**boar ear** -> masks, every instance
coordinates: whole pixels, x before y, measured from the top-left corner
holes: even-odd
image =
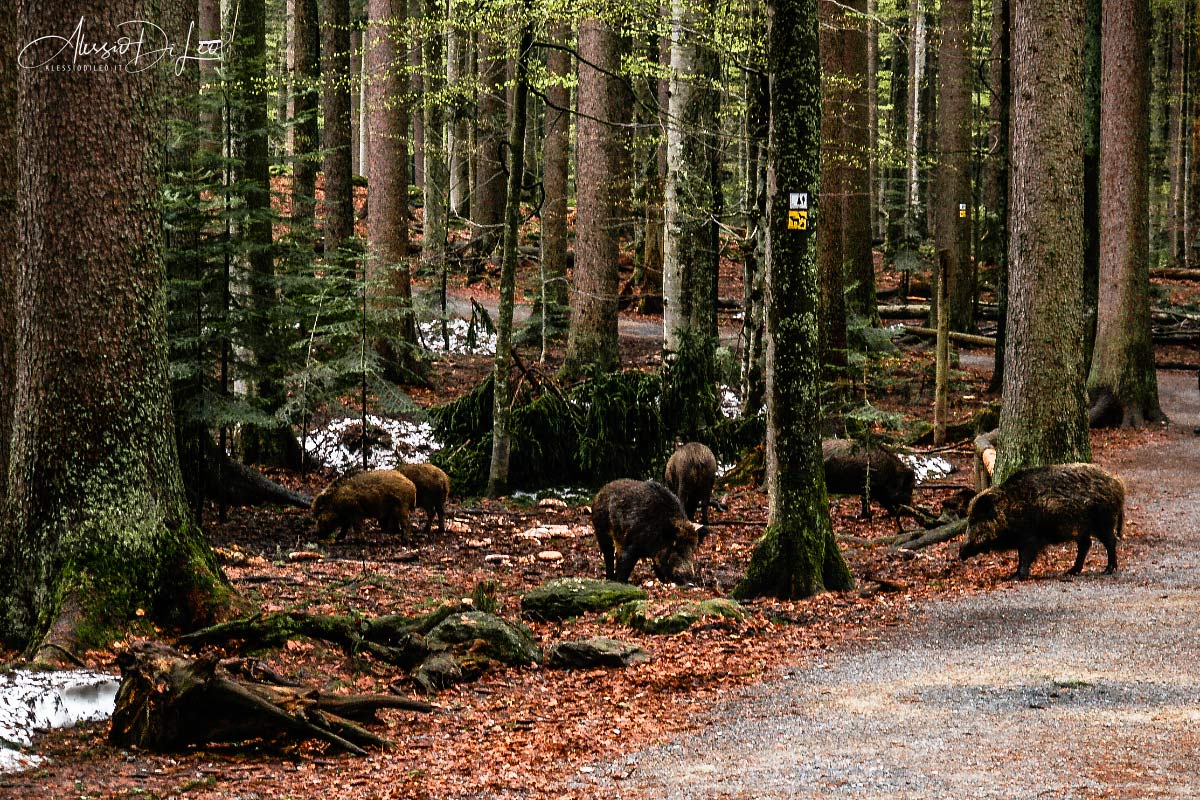
[[[980,519],[985,519],[995,516],[996,511],[995,496],[993,492],[989,491],[984,491],[976,496],[971,502],[968,509],[968,516]]]

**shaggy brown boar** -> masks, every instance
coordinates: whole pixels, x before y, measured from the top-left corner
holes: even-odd
[[[449,479],[445,472],[430,463],[400,465],[396,469],[412,481],[416,489],[416,507],[423,509],[426,515],[426,524],[422,535],[428,536],[435,513],[438,520],[440,535],[445,536],[445,506],[449,493]]]
[[[403,542],[407,543],[411,537],[409,517],[414,505],[417,491],[413,481],[397,470],[372,470],[358,473],[338,479],[315,498],[312,505],[312,512],[317,524],[318,538],[332,542],[352,527],[359,533],[363,519],[376,518],[385,533],[400,533]]]
[[[708,525],[708,509],[711,498],[717,470],[717,462],[711,450],[701,443],[693,442],[681,446],[670,458],[665,468],[665,483],[679,499],[689,520],[695,521],[699,510],[703,525]]]
[[[627,582],[637,562],[643,557],[653,559],[654,574],[661,580],[682,583],[694,580],[697,574],[694,553],[707,534],[705,527],[688,520],[678,499],[667,487],[657,482],[623,479],[609,482],[595,496],[592,506],[592,523],[605,564],[606,579]]]
[[[912,504],[916,473],[894,454],[879,444],[866,444],[846,439],[828,439],[822,441],[822,456],[827,491],[831,494],[858,494],[861,498],[861,517],[868,520],[871,515],[869,502],[874,499],[894,517],[898,531],[900,528],[900,506]]]
[[[1046,545],[1076,540],[1077,558],[1067,574],[1077,574],[1081,571],[1093,537],[1103,543],[1107,551],[1106,573],[1112,574],[1117,568],[1116,542],[1123,534],[1124,510],[1124,487],[1120,479],[1093,464],[1076,463],[1030,468],[1015,472],[999,486],[988,489],[976,496],[968,508],[967,539],[958,552],[962,560],[985,551],[1018,550],[1017,579],[1028,579],[1031,564]]]

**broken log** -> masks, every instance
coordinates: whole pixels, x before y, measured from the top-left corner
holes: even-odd
[[[1200,269],[1194,269],[1174,267],[1166,267],[1162,268],[1154,268],[1150,269],[1150,277],[1169,280],[1196,281],[1200,281]]]
[[[279,739],[293,737],[318,739],[355,755],[366,755],[365,746],[384,747],[390,743],[346,717],[369,721],[379,708],[401,708],[425,713],[434,710],[431,705],[391,695],[327,696],[316,690],[254,683],[233,678],[216,658],[208,655],[193,659],[159,642],[140,642],[117,656],[122,674],[108,740],[119,747],[137,747],[157,751],[174,751],[197,745]]]

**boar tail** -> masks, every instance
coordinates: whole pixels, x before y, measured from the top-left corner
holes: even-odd
[[[1115,534],[1116,538],[1123,538],[1124,520],[1124,516],[1125,512],[1123,504],[1118,508],[1115,529]]]

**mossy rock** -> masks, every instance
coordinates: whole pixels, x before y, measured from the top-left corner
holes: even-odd
[[[461,666],[455,658],[447,653],[443,652],[433,654],[424,660],[413,673],[415,681],[428,692],[433,693],[464,681],[464,674]]]
[[[691,604],[674,613],[657,617],[647,616],[648,601],[634,601],[623,605],[613,610],[608,616],[609,620],[625,625],[635,630],[652,635],[668,635],[681,632],[689,628],[702,618],[717,617],[741,621],[745,615],[740,605],[734,601],[722,598],[717,598]]]
[[[457,652],[469,649],[472,655],[485,657],[509,665],[523,665],[540,662],[542,655],[530,632],[524,628],[487,613],[473,611],[449,615],[428,633],[426,640],[432,650]]]
[[[550,581],[524,595],[521,601],[523,614],[531,618],[549,621],[581,616],[586,613],[604,611],[637,600],[644,600],[647,596],[646,591],[631,585],[617,582],[577,578],[565,578]]]
[[[549,667],[563,669],[584,669],[602,667],[626,667],[651,660],[651,655],[641,647],[607,638],[598,637],[584,640],[563,642],[553,645],[547,652],[546,663]]]

